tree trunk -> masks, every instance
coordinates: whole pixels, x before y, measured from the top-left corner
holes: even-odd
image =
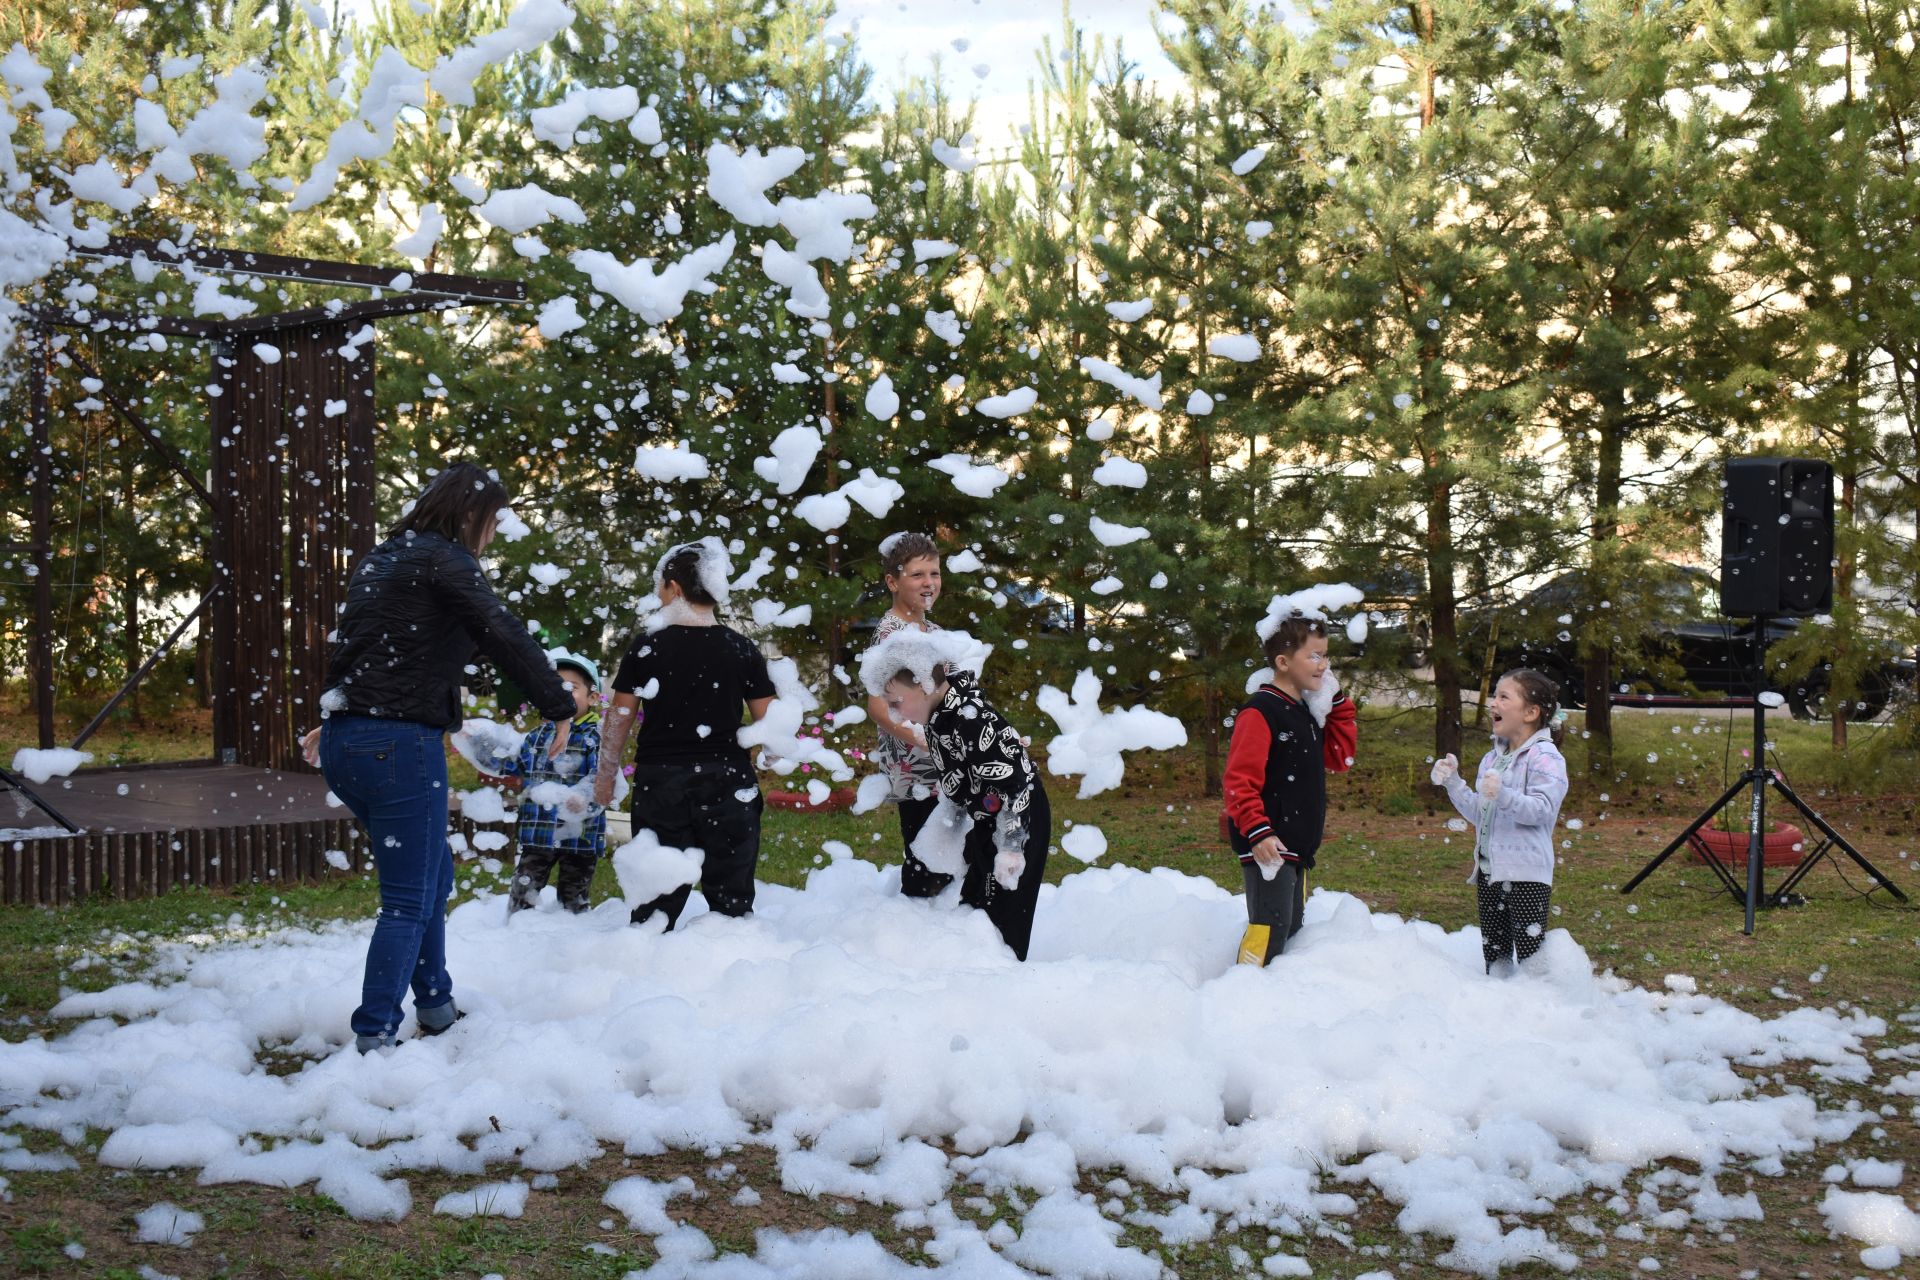
[[[1611,777],[1613,769],[1611,698],[1614,680],[1614,649],[1611,610],[1601,607],[1615,590],[1613,558],[1619,533],[1619,509],[1622,487],[1624,433],[1624,404],[1610,400],[1603,415],[1595,485],[1595,509],[1590,541],[1588,591],[1583,682],[1585,694],[1590,776],[1603,780]]]
[[[130,461],[122,470],[122,512],[128,531],[128,540],[125,551],[125,574],[122,587],[123,625],[123,656],[127,678],[139,669],[142,658],[140,632],[140,593],[138,573],[134,558],[139,541],[134,495],[134,468]],[[134,724],[145,726],[140,693],[137,686],[126,701]]]
[[[1436,758],[1458,753],[1464,738],[1460,702],[1463,683],[1458,638],[1457,601],[1454,580],[1454,548],[1452,535],[1451,482],[1442,482],[1431,490],[1428,501],[1426,539],[1432,621],[1432,646],[1436,708],[1434,741]],[[1429,460],[1430,468],[1438,460]]]
[[[824,383],[824,416],[829,426],[824,454],[827,482],[831,485],[838,477],[840,410],[836,380]],[[841,651],[846,637],[844,620],[836,610],[827,620],[824,634],[827,671],[846,661],[848,657]],[[829,579],[837,579],[841,566],[841,538],[835,533],[826,536],[826,571]],[[829,336],[822,339],[823,370],[833,370],[837,352],[836,340]],[[821,284],[831,297],[832,279],[822,267]]]
[[[195,626],[194,686],[196,707],[203,711],[211,708],[211,633],[208,614],[204,613]]]
[[[1220,751],[1222,703],[1218,689],[1210,681],[1203,690],[1203,796],[1214,797],[1222,794]]]
[[[1436,113],[1436,71],[1431,49],[1435,34],[1435,15],[1432,0],[1419,0],[1414,9],[1415,26],[1423,45],[1429,47],[1420,69],[1421,99],[1421,124],[1423,129],[1433,124]]]
[[[1436,759],[1459,752],[1463,739],[1461,700],[1464,678],[1459,645],[1450,480],[1440,479],[1428,492],[1425,532],[1431,615],[1431,643],[1436,705],[1434,736]],[[1433,127],[1436,117],[1435,9],[1432,0],[1415,0],[1410,15],[1423,48],[1419,67],[1421,130]],[[1430,479],[1438,473],[1443,461],[1433,442],[1444,438],[1444,425],[1429,403],[1423,411],[1429,420],[1423,424],[1421,453],[1424,472]],[[1422,372],[1436,368],[1442,355],[1430,338],[1422,342]]]
[[[1496,611],[1492,615],[1485,652],[1482,659],[1478,687],[1478,699],[1473,725],[1478,732],[1486,726],[1489,703],[1495,680],[1494,670],[1500,630],[1500,617]]]
[[[1857,351],[1848,353],[1846,367],[1849,394],[1846,433],[1840,454],[1841,490],[1835,532],[1834,613],[1844,619],[1849,612],[1842,605],[1854,598],[1853,580],[1856,561],[1853,538],[1859,474],[1858,454],[1861,395],[1861,357]],[[1831,745],[1837,751],[1848,747],[1848,706],[1834,691],[1834,680],[1830,676],[1828,684],[1828,702],[1831,718]],[[1834,651],[1831,656],[1837,673],[1849,648],[1845,625],[1835,628]]]

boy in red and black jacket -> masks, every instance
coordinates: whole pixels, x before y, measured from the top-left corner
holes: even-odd
[[[1242,865],[1250,923],[1242,942],[1240,962],[1263,965],[1283,951],[1303,921],[1305,872],[1312,868],[1323,834],[1326,811],[1326,774],[1351,768],[1357,743],[1356,708],[1329,675],[1327,630],[1322,620],[1295,615],[1282,620],[1263,643],[1273,674],[1241,709],[1234,724],[1225,773],[1223,827]]]

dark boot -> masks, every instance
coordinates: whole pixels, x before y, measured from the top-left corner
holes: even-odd
[[[560,903],[564,909],[573,914],[585,913],[589,906],[590,891],[597,863],[596,859],[590,856],[571,853],[562,853],[557,863],[557,892]]]
[[[558,854],[556,850],[541,848],[522,848],[510,890],[509,914],[535,906],[540,892],[547,884]]]

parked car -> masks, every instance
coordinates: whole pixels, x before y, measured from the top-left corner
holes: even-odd
[[[1355,578],[1352,583],[1364,593],[1362,605],[1368,620],[1368,635],[1355,656],[1370,656],[1384,666],[1418,670],[1431,662],[1431,622],[1425,610],[1427,583],[1421,574],[1409,566],[1385,563],[1373,575]]]
[[[1827,665],[1819,662],[1802,680],[1782,680],[1777,662],[1769,661],[1759,690],[1754,687],[1755,620],[1720,615],[1716,581],[1705,570],[1673,567],[1642,598],[1654,609],[1643,654],[1617,656],[1613,688],[1642,693],[1745,696],[1760,692],[1780,693],[1796,719],[1823,718],[1827,713]],[[1585,669],[1578,652],[1574,615],[1580,596],[1579,573],[1569,572],[1544,583],[1494,615],[1481,611],[1462,621],[1463,654],[1470,663],[1482,660],[1492,635],[1495,673],[1519,666],[1533,666],[1559,681],[1566,706],[1586,706]],[[1895,696],[1915,688],[1915,664],[1911,658],[1888,655],[1871,667],[1849,716],[1859,721],[1877,716]],[[1798,618],[1769,618],[1765,625],[1768,650],[1800,629]],[[1504,636],[1493,631],[1496,618],[1506,623]]]

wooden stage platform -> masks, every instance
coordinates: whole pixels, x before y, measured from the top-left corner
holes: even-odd
[[[222,827],[266,822],[321,821],[352,816],[345,810],[327,805],[325,781],[317,774],[294,773],[207,762],[173,764],[79,771],[69,778],[34,787],[37,792],[75,824],[91,832],[130,832]]]
[[[32,789],[82,830],[80,834],[0,841],[0,903],[62,904],[99,893],[124,898],[157,894],[177,885],[227,886],[316,880],[364,863],[365,838],[346,809],[329,806],[320,776],[208,762],[83,770]],[[52,820],[33,808],[15,813],[20,798],[0,793],[0,828],[43,827]]]

